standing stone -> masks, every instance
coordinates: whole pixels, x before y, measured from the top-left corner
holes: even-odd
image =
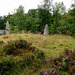
[[[6,34],[10,34],[11,33],[9,23],[7,20],[6,31],[5,32]]]
[[[4,30],[0,30],[0,35],[4,35]]]
[[[48,25],[46,23],[44,31],[44,35],[48,35],[49,34]]]

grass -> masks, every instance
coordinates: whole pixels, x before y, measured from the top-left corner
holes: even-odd
[[[32,43],[32,45],[36,47],[45,52],[47,60],[49,57],[56,56],[57,56],[66,48],[71,49],[75,49],[75,39],[73,37],[65,35],[61,35],[57,34],[53,35],[45,35],[37,34],[33,34],[29,33],[31,34],[12,34],[0,36],[0,40],[4,41],[4,43],[6,43],[8,42],[6,41],[19,39],[23,39],[27,40],[27,41]]]
[[[17,34],[12,34],[4,35],[0,36],[0,41],[3,41],[5,45],[6,44],[7,44],[8,41],[12,40],[16,40],[23,39],[33,44],[31,45],[37,48],[45,53],[45,58],[46,60],[50,58],[51,57],[55,57],[59,56],[60,53],[64,51],[65,47],[66,48],[70,50],[75,50],[75,38],[67,35],[57,34],[53,35],[49,35],[35,34],[30,34],[32,33],[26,34],[27,33],[23,34],[25,33],[19,34],[21,33]],[[17,69],[14,71],[16,72],[11,75],[17,75],[15,74],[20,75],[38,75],[38,73],[37,72],[33,72],[33,70],[28,68],[29,67],[24,68],[23,70]],[[47,68],[47,65],[43,65],[45,66],[41,68]],[[0,43],[0,48],[4,45]],[[15,56],[12,58],[18,58],[19,60],[19,57]],[[3,56],[0,56],[0,58],[1,60]],[[65,75],[67,75],[66,72]],[[37,60],[36,62],[38,62]],[[64,75],[63,73],[62,75]]]

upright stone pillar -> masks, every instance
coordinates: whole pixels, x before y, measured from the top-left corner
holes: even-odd
[[[46,23],[44,31],[44,35],[48,35],[49,34],[48,25]]]
[[[11,33],[10,28],[8,20],[6,26],[5,34],[10,34]]]
[[[4,30],[0,30],[0,35],[4,35]]]

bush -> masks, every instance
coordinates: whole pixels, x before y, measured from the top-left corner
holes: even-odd
[[[34,47],[31,46],[31,43],[29,43],[26,41],[22,39],[18,39],[20,40],[8,41],[8,43],[7,43],[3,46],[3,50],[5,53],[5,54],[0,60],[0,71],[1,75],[9,75],[13,73],[11,72],[15,72],[15,74],[17,69],[19,69],[21,70],[27,67],[33,70],[34,71],[36,71],[40,68],[43,61],[44,58],[45,60],[45,56],[43,52],[44,51],[39,50],[38,48]],[[14,70],[15,68],[16,70]]]
[[[3,50],[4,51],[6,55],[18,55],[22,56],[26,54],[27,52],[31,52],[32,54],[36,55],[37,59],[44,59],[45,57],[44,52],[39,50],[38,48],[30,46],[33,44],[27,42],[26,40],[20,39],[19,40],[9,41],[8,42],[8,43],[4,45]]]
[[[12,56],[5,56],[7,57],[3,57],[0,61],[0,74],[3,75],[9,75],[9,70],[10,72],[13,68],[14,66],[15,68],[15,62],[13,60]]]
[[[16,73],[16,70],[19,70],[17,69],[22,70],[27,67],[30,69],[32,69],[34,72],[39,70],[39,67],[40,69],[43,61],[44,60],[39,59],[41,58],[37,59],[36,55],[33,54],[28,52],[27,54],[26,52],[26,55],[19,57],[21,56],[15,56],[17,57],[10,55],[8,55],[4,57],[1,59],[0,60],[0,75],[9,75],[13,73],[13,72]]]
[[[46,64],[51,66],[49,68],[51,69],[47,70],[46,68],[46,72],[44,68],[42,71],[40,69],[39,75],[69,75],[67,74],[73,75],[75,72],[75,50],[70,50],[66,49],[57,57],[51,57],[50,59],[46,60]]]
[[[20,49],[26,49],[30,48],[31,44],[32,43],[29,43],[26,41],[22,39],[18,39],[20,40],[11,41],[7,41],[9,42],[3,47],[3,51],[6,52],[4,53],[10,55],[11,54],[16,55],[14,54],[15,50],[16,50],[18,53]],[[16,52],[16,54],[17,54],[17,53]]]

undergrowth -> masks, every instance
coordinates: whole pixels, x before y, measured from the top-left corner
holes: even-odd
[[[59,35],[52,35],[48,36],[37,34],[33,35],[35,34],[10,34],[12,35],[8,35],[4,36],[6,35],[0,37],[0,75],[74,75],[75,73],[75,39],[73,39],[73,38],[69,36]],[[11,40],[13,41],[8,41]]]
[[[5,44],[1,49],[2,49],[4,53],[3,52],[3,57],[2,54],[1,53],[0,58],[2,56],[2,58],[0,60],[0,74],[3,75],[9,75],[13,73],[14,72],[17,72],[15,71],[14,71],[14,67],[15,69],[20,68],[21,70],[26,67],[26,66],[30,68],[34,71],[38,71],[38,70],[41,66],[41,65],[45,58],[45,56],[42,50],[41,52],[38,48],[31,46],[31,43],[29,43],[25,40],[21,39],[18,40],[12,41],[7,41],[9,42]]]
[[[67,48],[59,55],[61,56],[55,57],[51,57],[50,59],[46,60],[46,61],[45,65],[48,66],[44,69],[42,69],[39,71],[39,75],[74,75],[75,73],[75,50],[68,50]]]

